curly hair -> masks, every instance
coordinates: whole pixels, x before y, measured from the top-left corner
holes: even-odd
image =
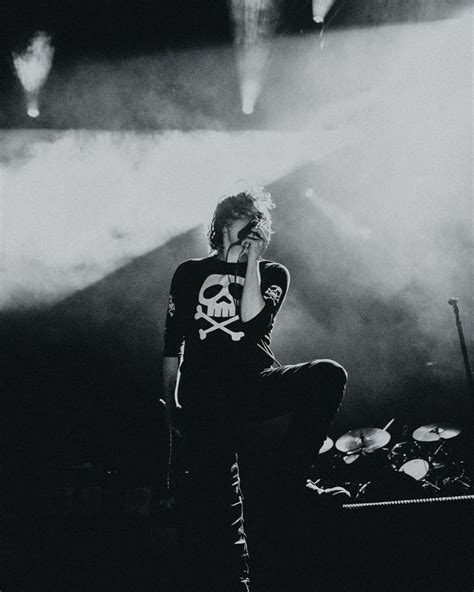
[[[255,217],[258,221],[260,227],[264,229],[270,238],[271,230],[272,221],[270,212],[275,206],[272,200],[270,193],[261,188],[252,188],[234,195],[226,196],[220,199],[216,208],[207,234],[209,241],[211,252],[215,251],[220,252],[223,247],[223,229],[226,223],[232,220],[238,219],[244,216]]]

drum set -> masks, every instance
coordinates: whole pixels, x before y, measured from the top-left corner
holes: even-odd
[[[353,499],[363,501],[372,501],[376,498],[391,499],[403,498],[407,496],[434,496],[471,493],[473,488],[472,481],[466,472],[463,460],[459,460],[451,443],[462,432],[458,427],[445,423],[436,423],[420,426],[413,431],[410,437],[389,446],[392,438],[388,430],[394,418],[383,428],[360,428],[349,431],[334,441],[327,436],[320,449],[315,469],[322,481],[332,485],[341,485],[349,491]]]

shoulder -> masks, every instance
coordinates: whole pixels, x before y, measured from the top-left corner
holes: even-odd
[[[283,264],[269,260],[264,259],[260,261],[260,269],[262,273],[275,275],[283,278],[284,277],[289,281],[290,275],[289,270]]]
[[[198,258],[188,259],[177,266],[175,273],[178,273],[184,271],[189,271],[198,269],[209,265],[211,258],[210,257],[206,257],[202,258]]]
[[[201,258],[197,258],[189,259],[179,264],[174,273],[173,278],[178,279],[184,277],[188,277],[194,274],[198,275],[202,272],[208,269],[212,264],[213,258],[209,257],[205,257]]]

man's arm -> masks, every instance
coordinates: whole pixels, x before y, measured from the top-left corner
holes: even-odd
[[[173,431],[175,431],[173,427],[173,412],[176,406],[176,400],[175,395],[179,377],[179,357],[170,357],[164,356],[162,363],[163,387],[163,400],[165,407],[165,419],[168,431],[167,446],[167,452],[168,460],[166,474],[166,488],[169,493],[170,490],[170,477],[173,449]]]
[[[264,233],[261,229],[255,229],[242,243],[247,252],[247,267],[244,287],[241,302],[241,321],[248,322],[262,311],[265,306],[265,302],[261,293],[261,281],[259,265],[259,260],[268,245],[268,240]]]
[[[258,313],[262,311],[265,306],[265,302],[261,293],[261,280],[258,260],[251,260],[249,259],[246,272],[245,283],[242,295],[241,304],[241,318],[243,322],[247,322],[254,318]]]
[[[179,357],[163,357],[162,365],[163,383],[163,400],[165,404],[165,417],[168,428],[172,428],[172,414],[176,404],[176,400],[175,396],[179,373]]]
[[[184,323],[182,299],[181,299],[183,280],[181,271],[183,266],[179,266],[172,279],[169,296],[168,307],[166,318],[164,338],[164,345],[162,363],[162,400],[165,406],[164,412],[166,424],[168,429],[168,465],[166,477],[166,487],[169,493],[170,487],[170,474],[172,454],[172,431],[177,431],[173,429],[173,413],[176,406],[176,400],[175,395],[179,377],[179,371],[180,357],[184,336]]]
[[[171,424],[171,413],[175,405],[175,394],[179,376],[179,370],[180,360],[184,340],[185,328],[184,306],[182,297],[184,281],[183,271],[185,264],[183,264],[178,267],[173,276],[170,288],[164,335],[164,343],[162,365],[163,387],[163,398],[166,408],[166,419],[169,427]]]

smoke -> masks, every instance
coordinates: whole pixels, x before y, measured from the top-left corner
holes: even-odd
[[[44,120],[48,116],[48,124],[55,129],[72,129],[77,128],[114,130],[189,129],[210,129],[221,130],[228,126],[229,118],[238,105],[238,89],[235,79],[235,63],[233,51],[230,47],[181,51],[158,52],[152,55],[125,58],[121,60],[101,58],[83,60],[71,64],[67,71],[53,71],[44,96]],[[229,126],[234,127],[231,116]]]
[[[448,298],[459,297],[467,335],[472,334],[471,199],[470,75],[472,58],[466,48],[471,21],[466,16],[442,22],[330,33],[324,51],[312,36],[277,41],[259,106],[273,132],[178,131],[162,133],[106,132],[62,132],[47,136],[12,132],[1,140],[3,188],[3,304],[30,296],[37,300],[54,299],[93,282],[126,261],[156,247],[175,234],[208,222],[217,197],[234,190],[239,178],[265,185],[294,173],[278,194],[277,231],[292,228],[279,252],[290,261],[292,249],[300,252],[293,291],[301,281],[301,292],[292,309],[310,329],[305,347],[309,348],[314,331],[331,350],[353,357],[347,347],[362,335],[374,343],[373,360],[383,348],[387,358],[398,342],[405,343],[389,376],[395,376],[410,349],[405,340],[418,340],[418,328],[433,341],[420,339],[415,349],[425,363],[445,359],[446,339],[459,355]],[[231,103],[232,88],[225,82],[219,96],[219,76],[226,82],[227,57],[218,52],[192,53],[131,60],[115,65],[100,63],[77,66],[63,88],[50,109],[63,121],[87,122],[89,128],[102,119],[111,127],[124,128],[135,122],[166,122],[172,126],[224,125],[220,115]],[[285,201],[304,204],[303,226],[291,226],[297,208],[284,208]],[[377,324],[396,327],[392,342],[382,341]],[[354,293],[354,301],[346,300],[336,291],[341,285]],[[332,315],[343,303],[345,307],[338,324]],[[332,335],[352,335],[337,345]],[[316,278],[311,287],[304,287],[306,277]],[[302,312],[302,302],[318,313]],[[367,303],[376,311],[372,320]],[[206,71],[203,84],[197,80]]]
[[[199,224],[208,224],[217,199],[223,195],[241,190],[240,179],[265,185],[306,161],[310,154],[315,160],[340,147],[349,137],[326,131],[316,138],[311,134],[292,132],[253,132],[229,133],[204,132],[173,132],[148,134],[76,132],[19,135],[12,131],[3,138],[3,152],[12,151],[18,158],[8,159],[0,170],[4,179],[3,198],[3,238],[2,303],[11,302],[12,298],[24,300],[28,292],[35,294],[34,298],[55,298],[93,282],[130,259],[158,246],[173,236]]]
[[[386,27],[371,30],[337,31],[328,35],[324,52],[309,37],[294,43],[282,41],[273,66],[281,72],[270,93],[261,94],[261,107],[267,111],[267,119],[286,127],[298,127],[304,123],[310,128],[340,130],[352,128],[356,141],[294,178],[293,189],[302,197],[310,188],[319,215],[324,215],[340,235],[347,248],[341,258],[357,253],[359,258],[353,272],[344,268],[360,286],[365,286],[382,298],[403,297],[421,327],[434,336],[452,335],[452,315],[446,302],[452,293],[463,299],[466,333],[472,335],[472,238],[472,197],[471,186],[472,138],[470,130],[472,54],[470,48],[471,26],[470,12],[466,12],[458,18],[439,22]],[[300,87],[305,75],[304,98],[294,101],[294,88]],[[282,113],[281,103],[295,106]],[[333,280],[345,282],[347,276]]]

